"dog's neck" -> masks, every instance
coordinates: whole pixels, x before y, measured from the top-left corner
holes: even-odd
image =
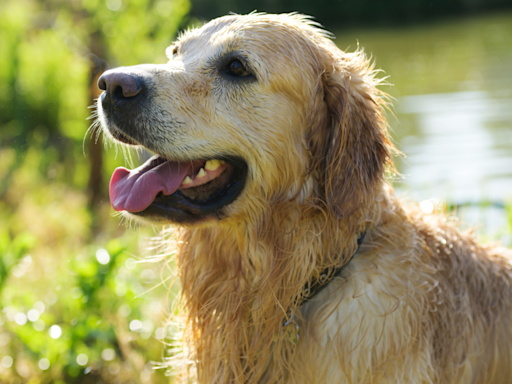
[[[296,310],[300,302],[299,298],[305,285],[328,267],[335,269],[345,264],[356,251],[358,234],[371,221],[380,209],[372,207],[356,213],[350,218],[356,222],[327,217],[321,213],[296,205],[292,210],[289,205],[282,216],[277,209],[254,226],[240,222],[236,225],[229,223],[191,230],[183,230],[180,237],[181,245],[178,254],[178,266],[182,281],[184,305],[189,319],[185,334],[194,335],[190,358],[197,362],[198,373],[203,379],[215,374],[222,374],[224,379],[219,382],[231,382],[227,378],[253,371],[255,381],[268,362],[260,356],[285,355],[291,351],[287,342],[273,343],[273,337],[280,328],[288,310]]]

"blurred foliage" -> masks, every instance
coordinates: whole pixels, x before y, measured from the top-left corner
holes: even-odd
[[[313,16],[318,21],[328,28],[344,28],[356,26],[410,25],[422,21],[471,14],[475,14],[494,10],[512,8],[512,0],[396,0],[392,1],[372,0],[347,1],[331,0],[319,0],[315,1],[303,0],[253,0],[249,2],[244,0],[193,0],[191,14],[196,17],[207,20],[232,12],[245,14],[254,11],[272,13],[297,12]]]
[[[162,341],[167,331],[162,327],[169,312],[168,306],[176,292],[161,281],[172,276],[172,266],[164,263],[139,264],[138,255],[143,255],[147,245],[138,246],[140,234],[151,235],[148,231],[135,234],[131,231],[125,232],[110,215],[108,206],[100,213],[105,224],[99,237],[91,238],[92,213],[87,207],[87,194],[63,181],[51,180],[36,167],[45,155],[45,149],[41,143],[31,142],[30,149],[17,165],[9,188],[0,201],[0,289],[0,383],[169,383],[163,370],[154,372],[152,362],[162,362],[165,347]],[[0,152],[0,163],[4,164],[14,150],[2,148]]]
[[[91,135],[83,139],[90,124],[88,107],[97,91],[95,80],[100,72],[111,67],[147,62],[165,62],[165,49],[175,37],[179,26],[185,23],[190,4],[187,0],[3,0],[0,4],[0,370],[0,383],[169,383],[164,370],[154,371],[152,361],[161,363],[165,350],[163,325],[168,312],[169,296],[176,292],[162,282],[161,271],[168,277],[173,275],[166,262],[138,265],[137,259],[146,247],[139,248],[139,236],[118,225],[118,220],[111,218],[106,183],[101,191],[103,203],[92,211],[87,186],[92,175],[88,145]],[[113,168],[122,161],[111,150],[101,163],[100,177],[107,180]],[[98,230],[93,232],[93,223],[100,223]],[[152,232],[140,231],[149,236]]]
[[[162,341],[167,331],[160,325],[165,323],[169,287],[161,283],[161,267],[150,264],[139,264],[134,254],[140,255],[144,253],[138,246],[138,237],[128,232],[123,235],[117,225],[105,226],[102,236],[111,240],[95,239],[94,244],[88,245],[90,213],[85,207],[86,196],[63,183],[47,183],[29,163],[22,164],[16,173],[14,184],[18,193],[23,192],[23,207],[1,221],[0,244],[1,301],[0,326],[0,383],[168,383],[163,370],[154,372],[151,361],[161,362],[165,348]],[[166,276],[172,276],[172,267],[164,264]],[[38,147],[34,152],[42,153]]]
[[[89,177],[82,154],[82,141],[88,127],[87,121],[90,87],[96,88],[95,82],[91,82],[91,67],[104,70],[111,66],[128,65],[144,62],[165,62],[165,49],[173,39],[189,8],[188,0],[142,0],[126,2],[119,0],[87,0],[79,1],[57,0],[42,1],[16,0],[5,0],[0,3],[0,126],[0,142],[3,147],[15,148],[14,159],[24,156],[34,135],[48,150],[38,166],[43,173],[48,172],[56,163],[63,166],[53,170],[50,176],[72,180],[77,187],[85,187]],[[9,187],[13,171],[19,163],[11,158],[11,166],[3,170],[3,182],[0,191],[0,196]]]

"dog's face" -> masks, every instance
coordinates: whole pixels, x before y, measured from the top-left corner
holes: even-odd
[[[335,208],[339,205],[332,192],[343,183],[352,183],[345,193],[347,197],[362,183],[367,186],[379,179],[388,154],[380,114],[366,68],[360,68],[361,74],[343,67],[343,54],[318,30],[299,17],[286,15],[247,15],[220,18],[186,34],[167,50],[169,60],[168,64],[124,67],[106,72],[98,82],[103,91],[98,103],[99,117],[104,128],[113,138],[127,145],[143,146],[158,155],[135,170],[117,169],[113,176],[110,189],[113,208],[153,221],[194,224],[230,219],[238,220],[265,213],[273,204],[293,199],[302,202],[311,197],[319,198]],[[365,146],[363,155],[373,168],[369,172],[353,153],[363,141]],[[343,216],[345,207],[350,212],[359,202],[344,201],[337,214]],[[344,162],[346,168],[340,172],[333,171],[331,162]]]

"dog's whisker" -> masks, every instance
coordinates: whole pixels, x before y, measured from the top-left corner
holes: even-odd
[[[174,276],[169,276],[159,283],[148,289],[139,294],[135,295],[134,298],[139,298],[154,290],[159,287],[164,285],[166,281],[174,279]]]

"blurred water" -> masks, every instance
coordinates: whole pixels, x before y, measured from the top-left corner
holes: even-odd
[[[512,190],[512,98],[496,98],[485,91],[451,93],[402,97],[400,108],[400,115],[410,114],[415,116],[419,135],[400,137],[401,146],[407,157],[402,168],[407,177],[406,182],[407,186],[413,189],[430,189],[429,193],[439,196],[445,196],[457,202],[492,200],[503,201]]]
[[[483,225],[485,231],[497,231],[506,225],[504,210],[497,207],[512,196],[512,98],[493,95],[485,91],[473,91],[413,96],[402,97],[399,109],[401,115],[411,115],[415,118],[418,134],[400,137],[401,148],[407,156],[401,167],[404,177],[402,189],[411,191],[410,195],[420,200],[432,197],[449,201],[464,207],[461,213],[465,221],[475,225]],[[494,206],[482,208],[477,206],[484,202],[492,202]]]
[[[356,46],[353,39],[357,38],[360,46],[373,56],[378,67],[383,69],[394,86],[383,89],[394,97],[395,116],[388,116],[396,146],[407,156],[396,161],[403,178],[394,184],[402,195],[419,201],[432,198],[459,205],[458,214],[467,225],[477,227],[483,233],[499,235],[507,229],[506,215],[503,204],[512,199],[512,13],[455,21],[449,21],[418,27],[388,30],[368,30],[338,33],[337,44],[343,48]],[[487,201],[492,205],[483,206]]]

